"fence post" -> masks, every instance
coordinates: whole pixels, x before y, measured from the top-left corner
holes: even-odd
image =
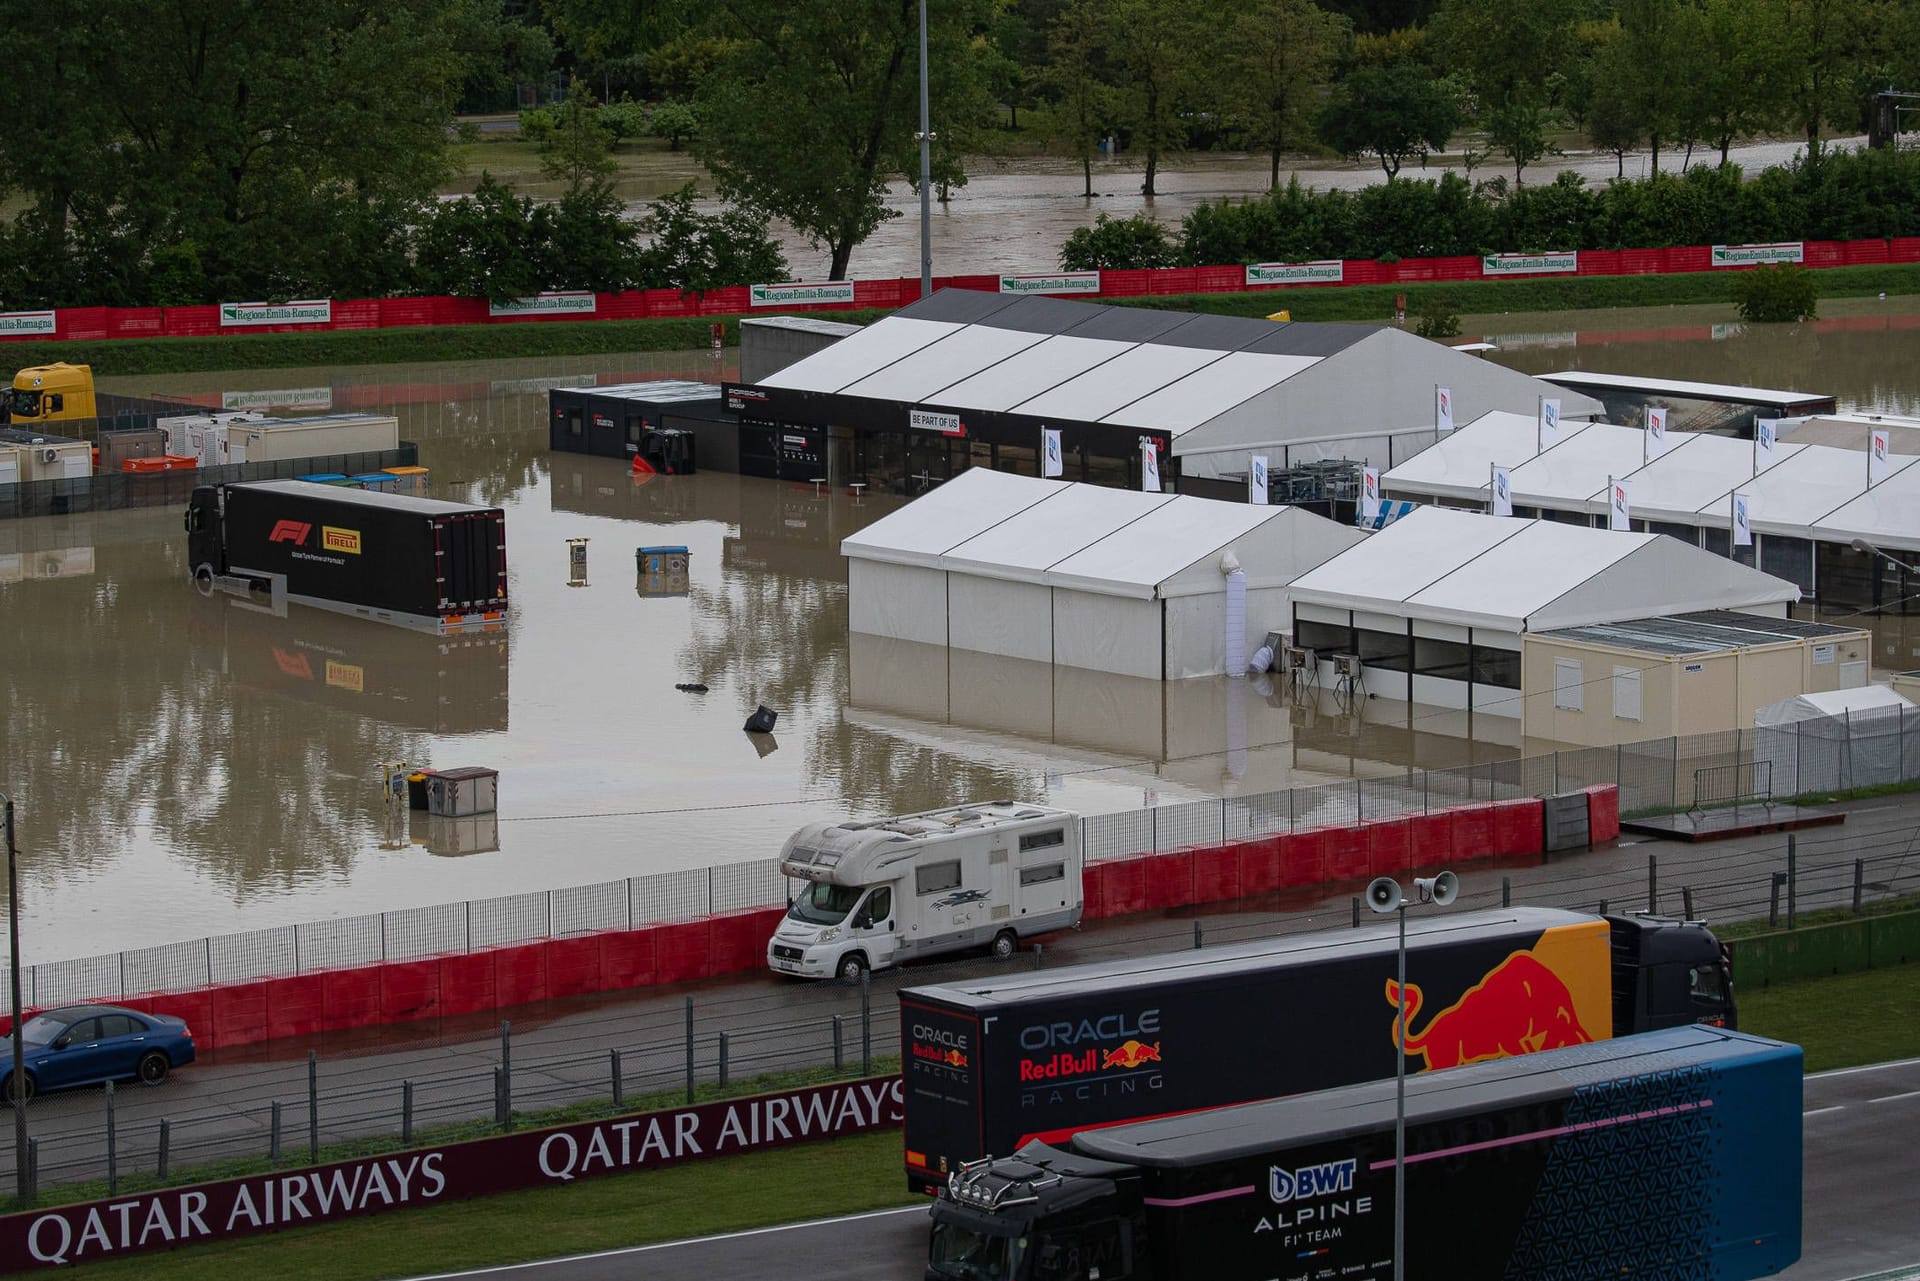
[[[106,1130],[106,1150],[108,1177],[108,1193],[110,1197],[117,1196],[117,1150],[115,1082],[108,1080],[105,1084]]]
[[[862,1076],[872,1075],[872,1047],[870,1007],[870,973],[862,968],[860,987],[862,1053]]]
[[[501,1123],[506,1130],[512,1130],[512,1101],[511,1026],[510,1021],[503,1019],[501,1026],[500,1091]]]
[[[1597,915],[1605,916],[1608,911],[1608,900],[1603,898],[1598,903]]]
[[[1203,943],[1203,932],[1201,923],[1197,920],[1193,923],[1193,946],[1194,950],[1201,950]]]
[[[843,1024],[844,1016],[836,1013],[832,1017],[832,1037],[834,1070],[836,1074],[844,1072],[844,1029]]]
[[[1036,942],[1033,946],[1034,968],[1036,971],[1042,969],[1043,959],[1043,944]]]
[[[38,1161],[39,1139],[31,1136],[28,1141],[27,1156],[27,1199],[30,1204],[37,1200]]]
[[[729,1053],[730,1045],[728,1033],[723,1031],[718,1034],[718,1084],[723,1090],[729,1085]]]
[[[1863,905],[1864,875],[1864,859],[1856,858],[1854,864],[1852,910],[1855,915],[1860,915]]]
[[[271,1102],[270,1137],[270,1161],[277,1164],[281,1158],[282,1148],[282,1103],[276,1100]]]
[[[1554,791],[1557,795],[1561,790],[1560,752],[1556,749],[1553,754],[1554,772]]]
[[[1789,833],[1787,840],[1787,928],[1791,930],[1797,927],[1797,840],[1795,834]]]
[[[1692,886],[1682,886],[1683,916],[1685,920],[1690,921],[1698,919],[1694,914]]]
[[[1649,853],[1648,860],[1648,910],[1650,914],[1658,914],[1657,856]]]
[[[319,1146],[317,1052],[310,1049],[308,1059],[309,1156],[311,1163],[317,1164]]]
[[[506,1122],[506,1112],[505,1095],[502,1088],[504,1080],[501,1068],[497,1063],[492,1069],[493,1075],[495,1114],[495,1123],[504,1129]]]
[[[413,1134],[414,1084],[411,1080],[404,1080],[402,1092],[402,1143],[411,1143]]]
[[[1351,928],[1359,928],[1361,919],[1361,899],[1354,895],[1351,899]]]
[[[623,1106],[624,1098],[624,1088],[621,1051],[617,1048],[610,1051],[611,1098],[616,1108]]]
[[[1770,891],[1769,926],[1777,928],[1779,924],[1781,890],[1786,875],[1781,872],[1773,872],[1770,877]]]
[[[1504,909],[1512,906],[1511,883],[1511,877],[1502,875],[1501,904]]]
[[[1356,777],[1354,781],[1356,795],[1355,818],[1356,823],[1364,821],[1363,807],[1364,793],[1361,779]]]

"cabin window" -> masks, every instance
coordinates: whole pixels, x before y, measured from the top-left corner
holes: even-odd
[[[1584,678],[1582,661],[1555,657],[1554,662],[1555,694],[1555,709],[1584,712]]]
[[[1064,842],[1064,829],[1053,829],[1051,830],[1023,835],[1019,839],[1019,848],[1022,853],[1043,849],[1062,846]]]
[[[957,860],[920,867],[916,871],[916,892],[921,895],[937,893],[956,888],[961,885],[961,864]]]
[[[1020,872],[1020,885],[1028,886],[1065,879],[1064,863],[1051,863],[1042,865],[1022,868]]]

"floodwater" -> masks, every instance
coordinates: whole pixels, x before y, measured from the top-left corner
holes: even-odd
[[[9,656],[0,786],[17,798],[26,959],[56,959],[253,928],[766,857],[802,822],[1011,795],[1096,812],[1503,758],[1519,750],[1509,723],[1376,701],[1354,712],[1295,704],[1252,681],[1144,682],[847,635],[843,539],[897,503],[715,473],[637,482],[620,462],[547,453],[544,390],[555,385],[734,376],[731,352],[320,369],[109,379],[109,389],[300,412],[375,408],[395,413],[432,474],[435,496],[499,503],[509,512],[512,616],[504,632],[442,640],[293,606],[280,618],[228,597],[201,598],[187,583],[179,512],[165,509],[0,522],[0,644]],[[1628,314],[1608,333],[1593,314],[1472,319],[1467,328],[1510,338],[1496,358],[1539,369],[1605,359],[1644,373],[1833,390],[1846,408],[1912,406],[1920,378],[1899,324],[1920,324],[1910,299],[1830,310],[1838,324],[1733,333],[1715,308]],[[387,812],[376,783],[382,761],[501,770],[497,817],[432,823]],[[641,591],[633,549],[661,543],[689,547],[692,567],[683,593]],[[567,539],[588,538],[588,585],[567,585]],[[760,702],[780,713],[774,735],[755,739],[740,726]],[[1565,349],[1511,342],[1512,335],[1578,334]],[[1919,639],[1894,632],[1880,661],[1892,667]]]

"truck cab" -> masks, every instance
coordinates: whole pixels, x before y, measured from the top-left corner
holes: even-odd
[[[1737,1017],[1729,952],[1701,922],[1639,913],[1628,916],[1607,916],[1611,949],[1615,1036],[1697,1023],[1736,1029]]]
[[[52,364],[21,369],[14,377],[6,405],[8,420],[17,423],[96,418],[96,409],[93,376],[90,366],[57,362]]]
[[[971,1161],[952,1173],[933,1207],[926,1281],[1124,1281],[1150,1277],[1139,1169],[1032,1142],[1009,1159]]]

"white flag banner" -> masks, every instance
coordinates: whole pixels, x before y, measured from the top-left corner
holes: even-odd
[[[1754,454],[1754,472],[1757,475],[1775,464],[1775,447],[1777,436],[1777,419],[1757,419],[1755,423]]]
[[[1540,403],[1538,429],[1538,448],[1542,451],[1554,447],[1559,441],[1561,401],[1557,398],[1541,398]]]
[[[1651,406],[1646,410],[1647,456],[1649,460],[1659,459],[1665,451],[1666,445],[1667,407]]]
[[[1890,432],[1884,428],[1876,428],[1871,431],[1868,458],[1869,487],[1887,479],[1891,473],[1890,460]]]
[[[1629,482],[1624,478],[1611,478],[1609,484],[1609,529],[1616,531],[1630,531]]]
[[[1143,491],[1157,493],[1162,491],[1156,443],[1150,438],[1141,438],[1142,480]]]
[[[1248,475],[1249,487],[1248,502],[1253,505],[1265,505],[1269,504],[1268,487],[1268,458],[1260,455],[1251,455]]]
[[[1513,508],[1510,473],[1507,468],[1495,465],[1492,469],[1490,513],[1495,516],[1513,516]]]
[[[1750,498],[1748,494],[1736,491],[1732,496],[1732,546],[1737,547],[1751,546],[1753,541],[1750,523]]]
[[[1378,468],[1366,467],[1363,471],[1362,515],[1365,522],[1370,525],[1377,521],[1380,509],[1380,474]]]
[[[1042,475],[1049,478],[1062,476],[1064,471],[1061,441],[1061,431],[1057,429],[1043,429],[1043,462]]]
[[[1435,418],[1437,434],[1443,436],[1451,433],[1454,429],[1454,419],[1450,388],[1437,385],[1435,393]]]

